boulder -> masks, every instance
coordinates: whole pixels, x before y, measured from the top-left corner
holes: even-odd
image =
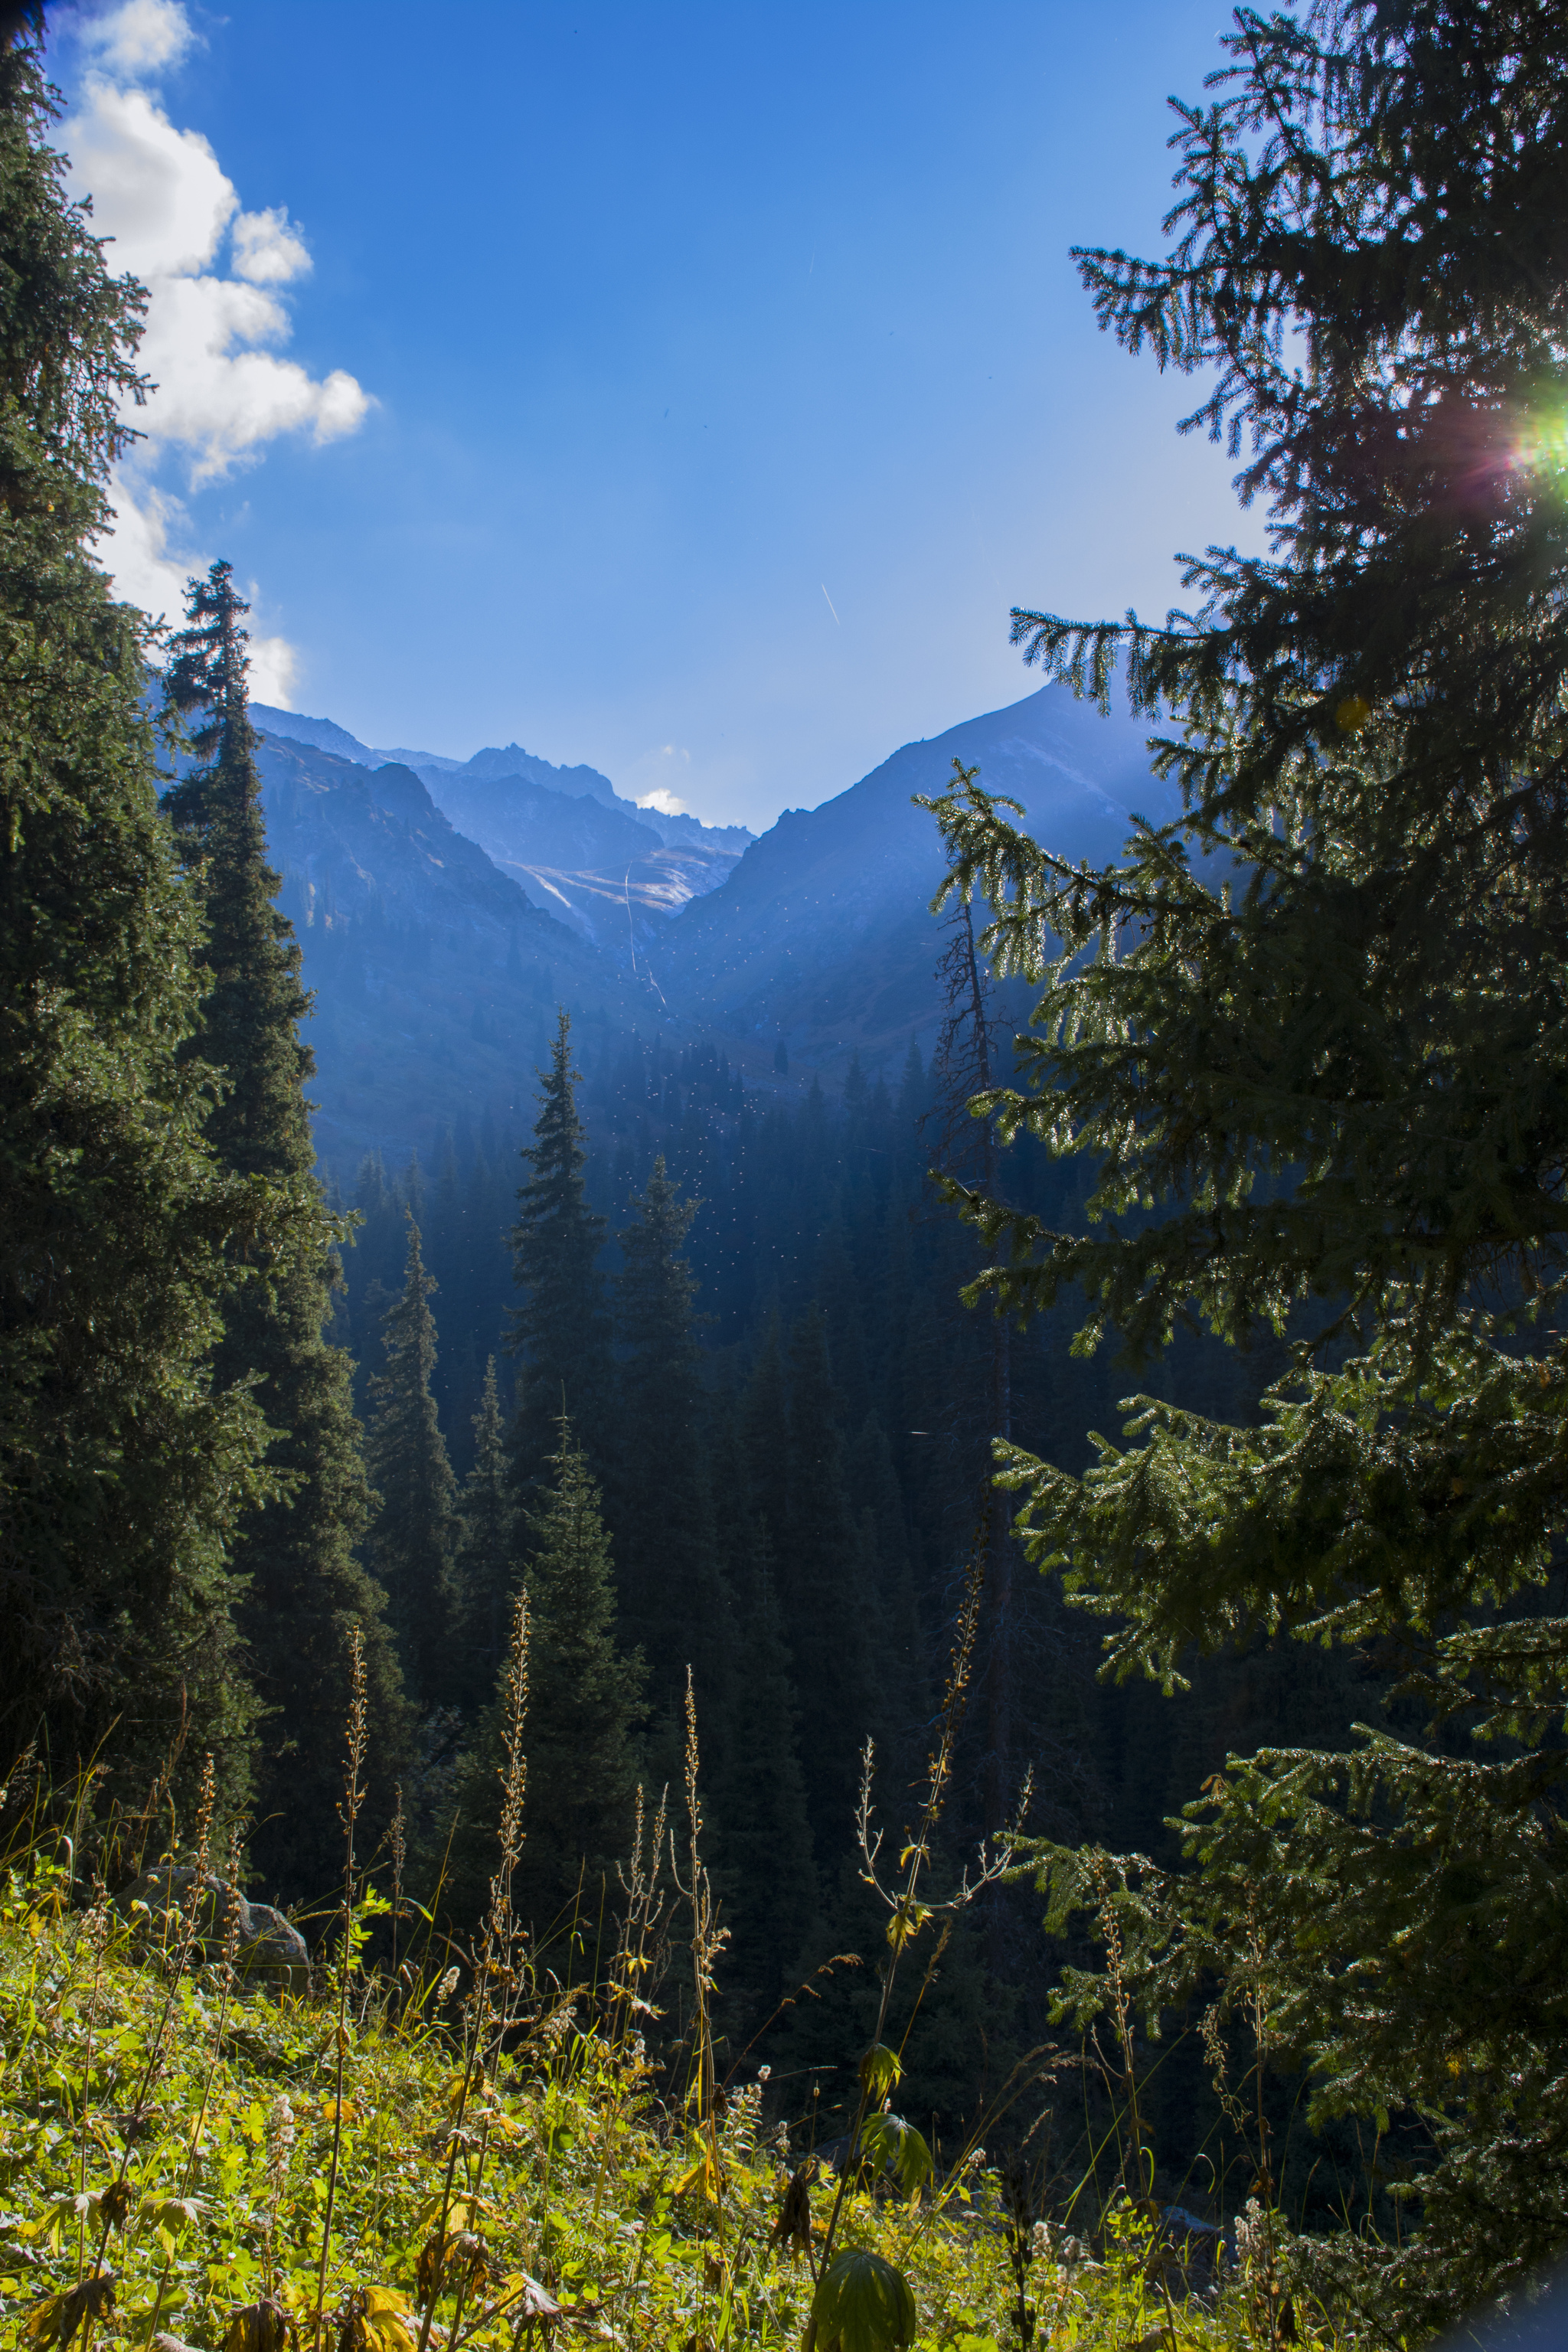
[[[196,1905],[195,1946],[202,1959],[211,1962],[222,1959],[233,1927],[237,1937],[237,1970],[246,1990],[305,1993],[311,1983],[309,1950],[302,1937],[284,1915],[269,1905],[248,1902],[241,1892],[211,1874],[205,1874],[195,1893],[195,1872],[187,1867],[163,1865],[143,1873],[116,1898],[121,1915],[169,1949],[178,1944],[193,1899]]]
[[[310,1990],[311,1977],[309,1949],[301,1934],[280,1911],[264,1903],[247,1905],[252,1933],[241,1947],[237,1965],[243,1979],[258,1988],[302,1994]]]
[[[165,1865],[144,1872],[116,1898],[120,1911],[132,1925],[172,1950],[181,1939],[191,1908],[196,1874],[191,1868]],[[195,1942],[204,1958],[220,1958],[235,1907],[238,1908],[238,1934],[242,1946],[250,1936],[249,1907],[242,1895],[211,1873],[203,1875],[195,1899]]]

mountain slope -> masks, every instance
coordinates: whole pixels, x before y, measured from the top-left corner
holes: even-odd
[[[712,827],[686,813],[672,815],[623,798],[607,777],[584,763],[559,768],[515,744],[483,749],[466,761],[406,747],[377,750],[367,746],[330,719],[318,719],[258,703],[251,707],[256,726],[280,738],[299,741],[374,768],[388,763],[405,765],[418,774],[440,802],[442,785],[448,777],[485,782],[518,778],[570,799],[591,797],[656,834],[662,842],[739,856],[754,837],[744,825]]]
[[[316,1008],[307,1034],[318,1059],[316,1136],[322,1160],[346,1175],[364,1150],[382,1147],[400,1161],[415,1148],[427,1156],[440,1127],[489,1113],[510,1125],[530,1114],[535,1067],[543,1062],[557,1005],[565,1003],[581,1026],[611,1034],[672,1023],[655,995],[576,932],[531,903],[517,882],[452,825],[409,768],[387,764],[378,769],[268,731],[258,747],[270,859],[282,874],[280,904],[296,927]]]
[[[433,773],[419,770],[439,801],[445,786],[461,782],[493,782],[518,778],[568,797],[588,796],[623,814],[656,834],[666,843],[740,855],[754,837],[744,825],[708,826],[688,813],[672,814],[624,799],[602,772],[584,764],[559,768],[514,744],[483,749],[458,768],[443,760]]]
[[[624,803],[607,806],[596,794],[570,797],[515,773],[486,778],[467,770],[456,773],[428,772],[426,779],[433,798],[461,833],[479,845],[538,902],[621,961],[631,961],[682,905],[722,883],[739,853],[716,846],[666,845],[647,826],[626,814]]]
[[[774,828],[750,847],[721,887],[688,907],[654,944],[654,971],[669,1003],[695,1024],[738,1036],[778,1033],[804,1060],[832,1066],[856,1050],[868,1061],[888,1059],[941,1016],[933,971],[942,943],[926,907],[944,871],[939,835],[931,814],[910,804],[911,793],[942,792],[957,760],[979,768],[982,785],[1023,803],[1029,830],[1067,856],[1102,860],[1117,853],[1135,811],[1159,822],[1176,813],[1174,791],[1151,776],[1144,724],[1118,715],[1107,719],[1055,685],[1003,709],[962,723],[935,739],[908,744],[850,789],[812,811],[785,812]]]

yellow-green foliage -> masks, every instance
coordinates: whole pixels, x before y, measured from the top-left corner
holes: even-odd
[[[335,2110],[337,2000],[229,2000],[216,1969],[174,1977],[134,1949],[111,1909],[72,1907],[49,1874],[13,1882],[0,1914],[1,2179],[0,2314],[7,2341],[145,2344],[153,2330],[233,2352],[277,2342],[270,2315],[244,2309],[279,2297],[310,2352]],[[662,2348],[800,2345],[814,2288],[809,2265],[777,2227],[789,2169],[760,2123],[760,2084],[731,2101],[713,2141],[660,2103],[635,2049],[610,2048],[587,2000],[543,2002],[494,2081],[467,2102],[448,2221],[452,2257],[428,2341],[446,2352],[463,2285],[456,2345],[501,2348],[585,2339]],[[339,2177],[321,2344],[335,2352],[411,2352],[420,2335],[420,2262],[437,2227],[462,2075],[435,1985],[420,2013],[394,2020],[377,1981],[360,1979],[349,2011]],[[848,2196],[837,2243],[894,2263],[912,2287],[919,2347],[1000,2352],[1018,2342],[1000,2185],[979,2160],[931,2193]],[[1038,2229],[1029,2274],[1037,2346],[1261,2347],[1275,2338],[1262,2273],[1240,2277],[1215,2304],[1167,2299],[1147,2261],[1148,2228],[1125,2209],[1099,2244],[1103,2260],[1062,2267]],[[832,2182],[813,2189],[818,2241]],[[1328,2343],[1300,2322],[1300,2344]]]

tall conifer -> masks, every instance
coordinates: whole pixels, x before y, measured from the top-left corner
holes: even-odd
[[[1531,0],[1347,0],[1302,11],[1239,11],[1209,98],[1178,108],[1177,247],[1153,261],[1103,249],[1079,256],[1100,317],[1128,346],[1204,378],[1200,420],[1247,460],[1240,486],[1271,507],[1268,555],[1215,548],[1187,571],[1196,609],[1157,628],[1016,613],[1016,637],[1050,673],[1106,702],[1120,676],[1144,711],[1175,718],[1156,758],[1182,784],[1182,821],[1136,833],[1121,865],[1086,872],[1026,838],[972,781],[940,803],[958,892],[985,888],[1004,960],[1043,987],[1021,1081],[987,1107],[1096,1170],[1089,1213],[1062,1230],[973,1186],[952,1188],[995,1256],[984,1279],[1003,1305],[1036,1313],[1070,1297],[1089,1311],[1081,1348],[1114,1332],[1133,1357],[1160,1353],[1201,1317],[1233,1343],[1289,1328],[1300,1350],[1249,1424],[1151,1395],[1081,1480],[1017,1447],[1003,1450],[1034,1549],[1106,1626],[1107,1671],[1176,1684],[1194,1650],[1291,1638],[1404,1671],[1407,1729],[1233,1758],[1189,1797],[1184,1872],[1145,1870],[1120,1911],[1117,1979],[1073,1998],[1167,2003],[1267,2000],[1273,2049],[1302,2068],[1318,2116],[1420,2117],[1402,2165],[1411,2227],[1338,2250],[1384,2303],[1379,2330],[1412,2340],[1558,2248],[1568,2187],[1568,1673],[1560,1570],[1568,1528],[1568,1357],[1556,1325],[1568,1279],[1568,991],[1564,986],[1568,602],[1562,356],[1568,330],[1568,49],[1560,12]],[[1077,1904],[1103,1919],[1108,1864],[1059,1850],[1045,1857],[1058,1923]]]
[[[607,1426],[612,1375],[609,1319],[596,1261],[605,1235],[605,1220],[589,1208],[584,1185],[584,1132],[573,1090],[582,1076],[572,1065],[569,1015],[561,1009],[549,1071],[542,1072],[533,1142],[521,1155],[531,1172],[518,1192],[519,1214],[511,1234],[514,1278],[524,1297],[511,1316],[510,1347],[521,1359],[512,1442],[513,1475],[521,1494],[541,1478],[556,1454],[560,1415],[565,1412],[589,1460],[600,1464]]]
[[[377,1491],[368,1550],[380,1585],[386,1594],[410,1691],[426,1706],[452,1696],[458,1672],[454,1640],[458,1612],[454,1555],[456,1542],[455,1485],[430,1384],[437,1362],[437,1331],[428,1301],[437,1286],[423,1265],[420,1227],[407,1212],[407,1248],[403,1294],[386,1312],[381,1328],[385,1368],[369,1381],[372,1413],[365,1451],[367,1471]]]
[[[789,1522],[790,1462],[787,1391],[777,1316],[769,1318],[762,1346],[743,1394],[741,1414],[741,1454],[744,1471],[746,1501],[769,1542],[775,1562],[786,1540]]]
[[[719,1568],[703,1440],[704,1398],[692,1307],[697,1286],[681,1247],[699,1202],[679,1198],[661,1156],[656,1159],[643,1198],[630,1203],[637,1214],[620,1234],[624,1267],[616,1282],[616,1333],[622,1348],[614,1476],[623,1634],[641,1648],[648,1663],[650,1700],[656,1709],[679,1710],[688,1665],[693,1668],[700,1711],[705,1720],[723,1712],[731,1647],[731,1609]]]
[[[805,1783],[798,1751],[798,1717],[766,1538],[752,1528],[752,1560],[741,1598],[742,1627],[736,1678],[736,1720],[720,1790],[720,1853],[724,1915],[733,1935],[724,1988],[735,2002],[735,2021],[744,2025],[741,2042],[771,2014],[797,1977],[818,1932],[819,1891]]]
[[[356,1621],[364,1633],[372,1724],[373,1813],[390,1805],[392,1774],[405,1752],[405,1708],[379,1590],[354,1556],[369,1512],[348,1360],[322,1339],[340,1271],[336,1229],[316,1183],[304,1084],[314,1064],[298,1029],[309,1008],[291,927],[274,904],[279,880],[269,866],[247,696],[244,611],[226,562],[190,588],[189,626],[174,637],[166,683],[169,705],[192,729],[196,765],[170,793],[167,804],[195,882],[204,923],[202,1020],[191,1051],[216,1074],[207,1134],[232,1174],[273,1188],[287,1203],[288,1223],[236,1251],[238,1282],[213,1362],[220,1392],[254,1381],[254,1398],[275,1434],[268,1459],[286,1479],[286,1498],[247,1516],[237,1560],[247,1584],[242,1617],[251,1676],[264,1706],[255,1853],[271,1880],[296,1888],[313,1885],[334,1863],[348,1633]]]
[[[103,485],[126,440],[120,404],[140,387],[132,362],[144,297],[132,279],[110,278],[83,211],[67,200],[47,136],[53,107],[34,41],[13,31],[0,40],[0,1762],[37,1738],[61,1775],[85,1752],[138,1789],[184,1723],[189,1758],[216,1750],[231,1796],[243,1794],[252,1707],[237,1659],[227,1541],[240,1508],[259,1499],[257,1465],[266,1440],[254,1402],[232,1386],[214,1392],[205,1372],[237,1246],[278,1247],[284,1207],[271,1188],[237,1183],[205,1146],[201,1072],[177,1052],[196,1021],[195,917],[157,810],[153,737],[142,710],[148,640],[142,617],[111,599],[89,550],[108,520]]]
[[[474,1463],[462,1491],[458,1562],[460,1615],[457,1632],[453,1696],[464,1706],[480,1703],[492,1692],[503,1661],[508,1633],[508,1607],[514,1577],[514,1516],[494,1356],[488,1360],[479,1409],[474,1417]]]
[[[880,1615],[867,1552],[850,1510],[823,1317],[815,1310],[800,1319],[792,1334],[789,1366],[789,1510],[776,1580],[801,1715],[801,1750],[819,1860],[848,1844],[863,1744],[884,1732]]]
[[[518,1895],[541,1936],[561,1918],[583,1879],[600,1880],[629,1844],[636,1779],[636,1735],[643,1716],[644,1664],[639,1654],[625,1652],[616,1643],[614,1565],[596,1484],[568,1422],[561,1419],[542,1505],[529,1516],[523,1575],[531,1610],[526,1842]]]

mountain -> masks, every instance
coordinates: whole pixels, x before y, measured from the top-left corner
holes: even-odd
[[[646,958],[653,936],[689,900],[719,886],[734,866],[739,852],[716,845],[665,845],[647,826],[626,814],[626,803],[585,793],[574,798],[519,774],[477,775],[470,766],[454,773],[426,772],[431,796],[461,833],[479,845],[541,904],[616,957],[634,965],[639,951]]]
[[[927,907],[944,872],[940,839],[932,816],[910,804],[913,793],[939,793],[952,778],[953,760],[979,768],[982,786],[1023,803],[1028,831],[1066,856],[1100,862],[1117,854],[1136,813],[1162,822],[1178,813],[1177,793],[1151,775],[1145,725],[1117,714],[1106,719],[1064,688],[1051,685],[1005,709],[963,722],[934,739],[909,743],[847,791],[813,810],[786,812],[743,856],[721,888],[686,907],[653,944],[653,971],[665,997],[695,1026],[738,1038],[783,1036],[792,1055],[830,1068],[858,1052],[868,1064],[896,1059],[912,1035],[931,1036],[942,1011],[933,972],[942,943]]]
[[[408,748],[378,750],[367,747],[335,722],[253,703],[251,715],[258,728],[373,767],[389,763],[409,766],[439,799],[439,786],[451,775],[482,782],[519,778],[570,798],[593,797],[658,835],[662,842],[740,855],[755,836],[743,825],[711,827],[687,813],[672,814],[624,799],[605,775],[584,764],[559,768],[515,744],[483,749],[467,761]]]
[[[326,751],[354,763],[373,767],[392,761],[411,765],[416,758],[423,759],[432,755],[377,752],[362,744],[351,732],[327,718],[317,719],[253,701],[250,706],[251,719],[258,730]]]
[[[851,1056],[895,1068],[914,1036],[928,1049],[942,1013],[933,971],[942,943],[927,905],[943,873],[937,827],[910,795],[942,790],[956,756],[1026,808],[1029,829],[1065,856],[1100,861],[1116,854],[1136,810],[1158,821],[1175,814],[1174,793],[1151,777],[1143,728],[1122,717],[1105,720],[1058,687],[900,750],[859,782],[813,811],[791,811],[738,857],[708,837],[702,850],[664,843],[612,789],[558,790],[559,780],[597,777],[591,769],[509,772],[517,746],[439,771],[385,761],[331,721],[258,709],[269,842],[316,999],[317,1133],[323,1161],[345,1176],[366,1148],[428,1157],[442,1128],[490,1115],[506,1133],[524,1127],[557,1005],[572,1011],[583,1066],[602,1072],[637,1032],[677,1048],[712,1039],[748,1087],[773,1087],[774,1044],[783,1037],[800,1073],[840,1070]],[[284,733],[307,725],[317,741]]]
[[[667,845],[678,845],[739,856],[755,837],[745,825],[709,826],[686,812],[673,814],[622,798],[606,777],[589,766],[557,767],[514,744],[482,750],[459,767],[445,761],[425,779],[439,801],[446,786],[463,781],[493,783],[519,778],[568,797],[592,797],[658,834]]]
[[[347,1178],[363,1150],[381,1148],[400,1162],[416,1148],[427,1158],[441,1128],[490,1115],[510,1131],[531,1118],[535,1068],[543,1065],[558,1004],[569,1005],[584,1040],[676,1025],[649,986],[541,908],[476,845],[454,828],[414,772],[395,762],[378,768],[268,731],[258,749],[270,857],[282,875],[280,903],[299,934],[315,1007],[307,1034],[316,1055],[317,1142],[323,1163]]]

